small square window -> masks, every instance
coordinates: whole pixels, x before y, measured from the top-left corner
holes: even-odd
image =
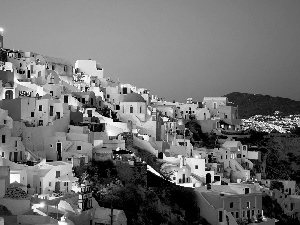
[[[198,165],[195,165],[195,169],[198,169]]]
[[[34,112],[31,112],[31,117],[34,117]]]
[[[82,150],[81,146],[77,146],[77,150],[80,150],[78,151]]]

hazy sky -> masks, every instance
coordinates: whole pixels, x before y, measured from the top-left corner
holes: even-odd
[[[103,65],[105,77],[119,78],[122,83],[130,83],[139,87],[146,87],[153,93],[170,100],[185,101],[189,96],[200,102],[204,96],[220,96],[234,91],[265,94],[292,98],[300,101],[300,0],[179,0],[119,0],[90,0],[86,1],[70,0],[47,0],[25,1],[8,0],[0,2],[0,26],[5,29],[4,47],[36,52],[45,55],[67,59],[74,63],[78,59],[95,59]]]

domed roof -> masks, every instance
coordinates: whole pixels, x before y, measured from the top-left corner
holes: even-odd
[[[135,93],[130,93],[128,94],[124,97],[123,102],[146,102],[144,98],[139,94]]]

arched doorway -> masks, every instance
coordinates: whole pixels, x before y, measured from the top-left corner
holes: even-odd
[[[13,99],[13,91],[11,90],[7,90],[5,93],[5,99]]]
[[[212,174],[208,173],[206,175],[206,182],[207,184],[211,183],[211,175]]]

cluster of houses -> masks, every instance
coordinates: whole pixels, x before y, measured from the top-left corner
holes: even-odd
[[[91,160],[116,160],[115,152],[126,150],[125,135],[132,134],[132,145],[140,148],[156,156],[162,164],[161,171],[169,173],[171,182],[186,187],[193,188],[197,194],[201,216],[213,225],[236,225],[239,221],[244,220],[265,225],[275,224],[275,220],[264,217],[262,207],[262,186],[255,181],[262,181],[260,173],[254,170],[255,165],[261,163],[261,156],[259,151],[252,150],[247,146],[236,140],[236,137],[245,137],[250,136],[242,130],[241,121],[238,116],[238,108],[231,106],[226,97],[205,97],[201,103],[192,101],[190,97],[186,103],[169,102],[150,94],[149,90],[118,82],[104,76],[102,66],[94,60],[77,60],[74,66],[66,60],[45,56],[35,53],[3,48],[3,37],[1,34],[0,52],[0,205],[4,206],[13,214],[0,220],[8,224],[110,224],[113,216],[113,224],[127,224],[126,216],[123,211],[114,209],[112,217],[110,209],[100,207],[93,197],[88,183],[78,186],[76,177],[72,173],[72,167],[85,165]],[[186,122],[192,118],[197,121],[204,133],[214,133],[220,136],[218,149],[195,148],[191,142],[191,134],[185,126]],[[288,204],[289,213],[295,212],[297,199],[293,189],[287,193],[290,197],[281,204]],[[148,171],[158,174],[151,167],[147,166]],[[141,166],[141,163],[131,163],[132,166]]]

